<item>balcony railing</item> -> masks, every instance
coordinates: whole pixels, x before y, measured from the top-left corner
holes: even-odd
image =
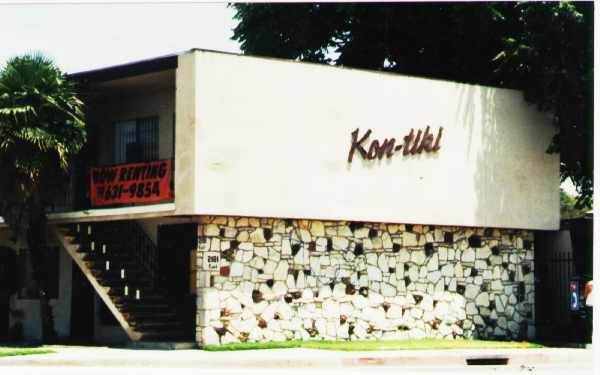
[[[49,212],[63,212],[83,210],[94,208],[109,208],[170,202],[174,202],[174,159],[169,159],[86,168],[83,173],[72,172],[69,184],[58,192],[48,208]]]

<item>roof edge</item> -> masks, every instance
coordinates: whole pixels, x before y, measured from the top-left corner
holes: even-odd
[[[178,65],[178,53],[168,55],[121,64],[107,67],[67,74],[67,78],[77,81],[87,83],[108,81],[123,78],[172,69],[176,69]]]
[[[277,57],[230,52],[195,47],[180,52],[142,60],[85,71],[67,74],[68,78],[78,81],[88,83],[107,81],[155,72],[163,70],[174,69],[178,68],[178,56],[191,53],[200,52],[204,52],[234,56],[245,57],[299,64],[308,64],[321,67],[364,72],[374,74],[381,74],[389,76],[401,76],[410,78],[452,83],[473,86],[485,87],[500,90],[515,92],[523,92],[520,89],[480,84],[471,82],[457,81],[441,78],[420,76],[402,73],[335,65],[289,59]]]

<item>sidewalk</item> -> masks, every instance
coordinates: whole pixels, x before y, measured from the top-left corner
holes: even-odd
[[[592,364],[592,350],[586,349],[554,348],[539,349],[473,350],[392,351],[368,352],[349,352],[308,349],[285,349],[255,350],[228,352],[208,352],[200,350],[184,350],[172,351],[120,349],[101,347],[97,348],[57,348],[55,354],[45,354],[0,358],[0,367],[11,366],[45,366],[101,367],[164,368],[300,368],[307,367],[334,368],[354,366],[458,366],[465,365],[467,359],[496,358],[508,358],[508,366],[514,366],[544,364]]]

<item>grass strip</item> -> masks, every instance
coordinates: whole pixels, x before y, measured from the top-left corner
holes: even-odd
[[[42,348],[29,348],[7,347],[0,347],[0,357],[14,356],[27,355],[42,354],[46,354],[55,353],[55,351],[50,349]]]
[[[438,350],[461,349],[517,349],[540,348],[544,346],[528,342],[502,341],[494,341],[459,339],[420,339],[418,340],[382,341],[308,341],[302,344],[302,347],[307,348],[330,350],[353,351],[383,351],[406,350]]]
[[[241,343],[233,343],[221,345],[206,345],[203,349],[207,351],[226,351],[247,350],[270,349],[300,348],[303,342],[299,340],[290,340],[292,341],[273,342],[259,343],[261,342],[249,343],[251,342]]]
[[[462,339],[421,339],[417,340],[384,341],[384,340],[365,341],[307,341],[295,340],[279,342],[255,343],[235,343],[220,345],[209,345],[203,348],[205,351],[225,351],[248,350],[273,349],[296,348],[303,348],[327,350],[352,351],[386,351],[409,350],[437,350],[460,349],[520,349],[541,348],[545,347],[540,344],[530,342],[506,341],[493,341]]]

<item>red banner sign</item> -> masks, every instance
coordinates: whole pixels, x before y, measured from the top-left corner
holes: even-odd
[[[169,200],[173,197],[170,186],[171,170],[171,160],[154,161],[119,165],[107,167],[92,167],[90,172],[91,206],[100,206],[127,203],[145,203]]]

